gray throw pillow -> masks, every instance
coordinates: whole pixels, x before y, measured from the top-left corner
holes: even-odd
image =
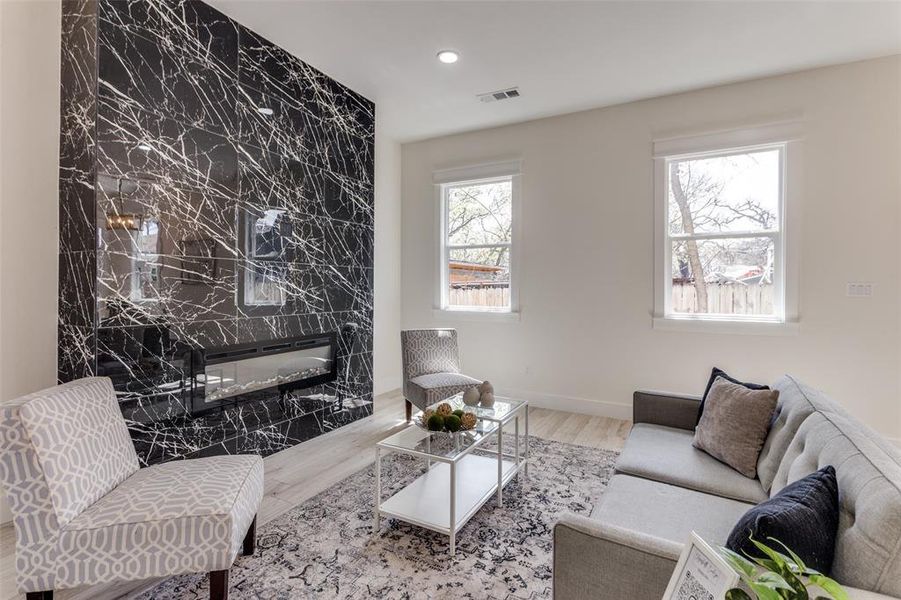
[[[778,400],[779,392],[775,390],[752,390],[718,377],[713,384],[707,397],[704,410],[695,432],[693,445],[735,469],[747,477],[755,479],[758,457],[765,441]]]

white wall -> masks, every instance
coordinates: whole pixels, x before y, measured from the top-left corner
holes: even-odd
[[[899,298],[899,213],[901,206],[899,111],[899,56],[737,84],[403,145],[403,327],[454,326],[459,329],[464,366],[473,376],[491,378],[501,390],[523,394],[544,405],[601,414],[630,415],[631,391],[642,387],[700,394],[711,367],[718,366],[750,380],[770,381],[787,371],[832,394],[857,416],[888,436],[901,437]],[[732,128],[797,117],[805,121],[800,209],[800,335],[772,337],[670,332],[652,329],[654,221],[651,146],[654,138]],[[521,322],[488,323],[462,321],[433,315],[433,287],[437,248],[432,170],[514,157],[523,158],[522,199]],[[874,281],[876,292],[871,299],[846,298],[845,283],[851,281]]]
[[[61,10],[59,2],[29,2],[24,1],[0,1],[0,399],[6,399],[53,385],[56,380],[58,202],[59,72]],[[0,493],[0,521],[7,521],[10,517],[4,494]]]
[[[379,394],[397,389],[401,386],[400,330],[401,314],[401,281],[400,272],[401,248],[401,145],[383,135],[377,135],[375,153],[375,229],[374,304],[374,393]],[[380,126],[377,107],[377,132]]]

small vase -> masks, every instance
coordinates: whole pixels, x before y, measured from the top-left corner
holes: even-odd
[[[479,387],[479,389],[482,394],[489,393],[494,394],[494,388],[492,384],[486,380]]]
[[[471,387],[464,392],[462,399],[464,404],[468,406],[474,406],[479,404],[480,400],[480,391],[479,387]]]
[[[493,406],[495,402],[495,398],[493,392],[483,392],[480,397],[480,404],[482,407],[489,408]]]

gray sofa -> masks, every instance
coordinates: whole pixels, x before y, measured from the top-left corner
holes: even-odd
[[[851,592],[854,598],[901,597],[901,450],[856,420],[829,398],[787,375],[773,385],[780,393],[776,415],[758,462],[758,479],[749,479],[691,445],[700,398],[650,392],[634,393],[634,425],[608,486],[589,516],[566,515],[555,525],[553,571],[555,600],[661,599],[689,532],[695,530],[711,544],[723,545],[735,523],[749,507],[777,493],[784,486],[829,464],[837,470],[841,512],[832,576],[846,586],[875,593]]]

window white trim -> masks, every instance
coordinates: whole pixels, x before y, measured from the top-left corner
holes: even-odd
[[[515,311],[475,310],[471,310],[451,308],[433,309],[433,316],[437,319],[443,319],[461,322],[516,322],[520,321],[521,312]]]
[[[435,226],[436,244],[433,315],[437,317],[465,320],[519,321],[520,234],[521,230],[522,206],[521,160],[512,160],[501,162],[487,163],[465,167],[439,170],[432,172],[435,191]],[[512,223],[511,242],[507,245],[510,249],[510,308],[502,310],[461,308],[447,306],[447,274],[446,267],[450,249],[456,248],[447,244],[446,230],[447,224],[446,200],[444,191],[446,187],[474,183],[485,183],[494,180],[507,180],[511,182]],[[489,247],[498,247],[506,244],[490,244]]]
[[[653,146],[653,152],[654,158],[675,158],[681,155],[695,154],[726,149],[739,149],[797,141],[801,140],[803,131],[802,122],[798,121],[787,121],[743,129],[702,133],[697,135],[655,139]]]
[[[791,322],[784,322],[734,319],[724,320],[712,318],[673,317],[665,318],[655,316],[652,320],[652,327],[657,330],[679,332],[727,334],[775,336],[784,336],[797,335],[800,331],[800,325],[797,321]]]
[[[654,306],[652,325],[655,329],[712,333],[736,333],[770,335],[782,335],[798,333],[798,233],[797,216],[800,212],[800,144],[802,129],[800,122],[786,122],[745,129],[658,140],[654,142],[655,235]],[[735,315],[688,315],[670,312],[669,305],[672,295],[671,254],[671,239],[678,239],[683,236],[669,234],[667,221],[668,201],[667,169],[669,161],[706,155],[719,156],[777,147],[781,150],[780,171],[781,188],[779,230],[771,232],[747,232],[752,237],[770,237],[774,239],[775,264],[779,266],[774,281],[776,312],[774,316],[754,317]],[[714,233],[694,235],[693,239],[733,238],[742,235],[731,232],[727,234]]]
[[[516,160],[503,161],[437,170],[433,172],[433,184],[458,184],[485,179],[513,177],[521,174],[521,160]]]

